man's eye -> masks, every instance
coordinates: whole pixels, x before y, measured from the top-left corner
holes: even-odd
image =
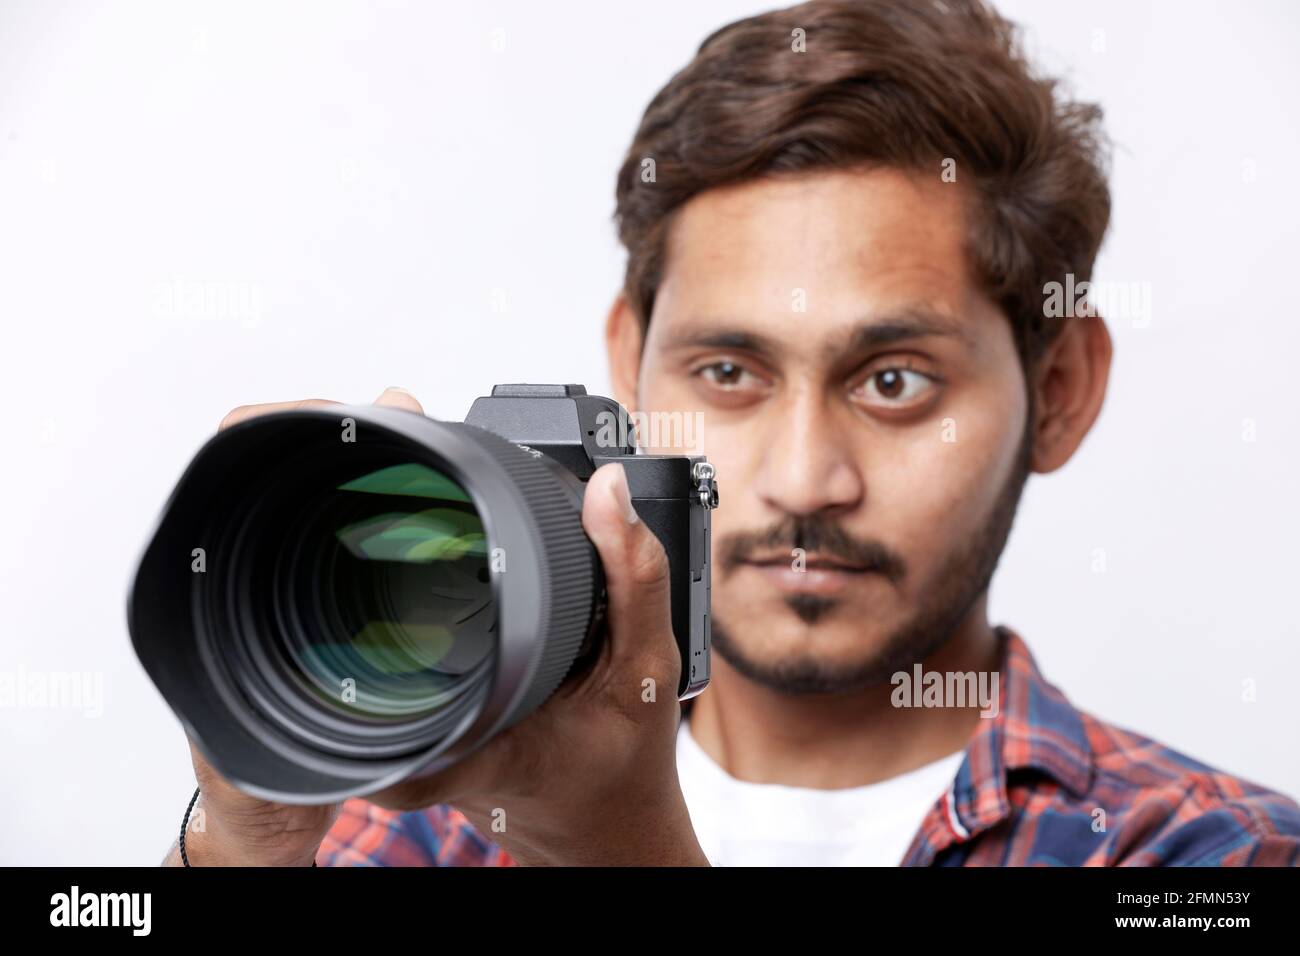
[[[933,379],[929,376],[911,369],[891,367],[874,372],[862,386],[868,398],[892,404],[906,404],[914,401],[923,395],[935,384]]]
[[[699,369],[697,373],[716,386],[723,388],[735,388],[742,384],[747,373],[741,366],[731,362],[717,362]]]

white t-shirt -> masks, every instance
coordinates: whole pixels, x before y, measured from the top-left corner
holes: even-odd
[[[696,835],[707,858],[714,866],[898,866],[929,809],[949,788],[964,758],[963,750],[894,778],[861,787],[829,790],[747,782],[733,778],[699,746],[690,731],[688,720],[681,721],[677,736],[677,762],[680,781]]]

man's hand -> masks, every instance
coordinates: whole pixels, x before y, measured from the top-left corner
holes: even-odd
[[[200,792],[199,802],[191,814],[190,825],[185,838],[186,852],[192,866],[311,866],[320,844],[338,816],[341,805],[301,806],[280,804],[247,795],[223,779],[191,743],[192,759]],[[183,866],[178,845],[173,847],[163,865]]]
[[[681,663],[671,626],[668,562],[659,540],[635,515],[622,466],[606,464],[587,484],[581,521],[604,566],[608,598],[607,633],[596,660],[583,673],[567,680],[539,709],[451,767],[433,776],[406,781],[368,798],[389,809],[411,810],[444,803],[455,805],[484,834],[521,863],[535,865],[708,865],[691,825],[676,771],[675,742],[680,710],[676,695]],[[220,779],[195,751],[207,832],[185,840],[194,866],[237,862],[307,866],[338,812],[338,806],[309,808],[272,804],[243,795]],[[333,403],[310,401],[236,408],[222,423],[222,428],[266,412]],[[423,412],[418,402],[407,393],[390,389],[375,403]]]

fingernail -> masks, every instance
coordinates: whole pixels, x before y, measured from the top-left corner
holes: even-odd
[[[630,526],[638,522],[639,517],[632,503],[626,473],[623,467],[618,465],[618,474],[613,484],[613,493],[618,504],[624,515],[625,519]]]
[[[404,388],[396,386],[389,386],[385,388],[383,395],[394,392],[414,397],[410,391]]]

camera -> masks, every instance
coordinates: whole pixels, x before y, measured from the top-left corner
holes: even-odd
[[[129,634],[142,665],[204,755],[222,775],[250,794],[285,803],[324,803],[368,793],[448,767],[533,711],[598,652],[605,628],[605,576],[597,551],[581,527],[585,483],[599,466],[616,461],[625,468],[634,508],[665,548],[671,577],[671,624],[682,661],[678,698],[698,695],[709,680],[710,513],[719,501],[713,468],[702,456],[638,454],[629,415],[618,403],[574,385],[498,385],[474,402],[464,422],[445,422],[397,408],[344,406],[283,411],[244,421],[216,434],[195,456],[172,493],[136,571],[128,603]]]

